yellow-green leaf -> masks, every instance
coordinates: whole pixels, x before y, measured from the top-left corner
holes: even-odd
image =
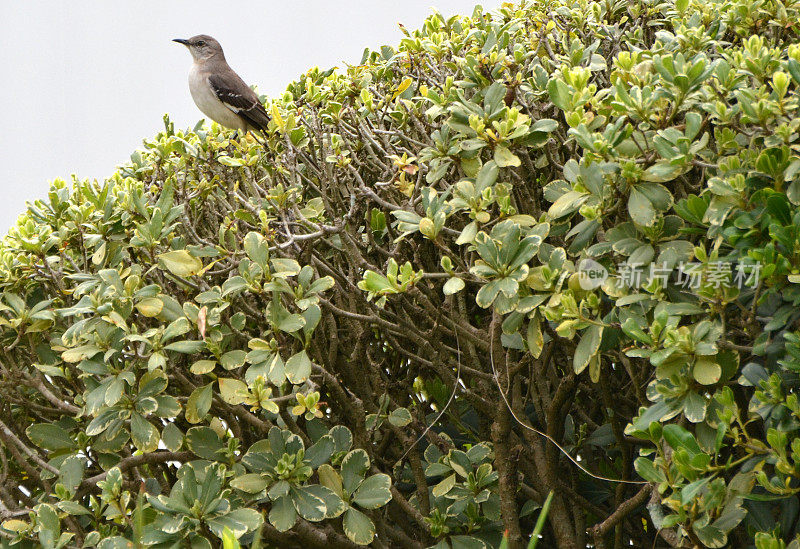
[[[496,147],[494,154],[494,162],[500,167],[517,167],[521,165],[520,159],[507,148],[501,145]]]
[[[597,352],[601,343],[603,331],[603,326],[592,324],[585,331],[582,335],[581,339],[577,346],[575,351],[573,364],[575,373],[579,374],[588,366],[591,359]]]
[[[192,276],[200,272],[203,268],[202,261],[198,258],[194,257],[186,250],[174,250],[158,255],[159,259],[166,269],[176,276],[185,277]]]
[[[135,305],[137,309],[144,317],[157,317],[161,312],[164,305],[163,301],[155,297],[146,298]]]
[[[194,424],[199,423],[206,415],[210,409],[212,398],[212,390],[213,382],[201,387],[199,387],[192,392],[186,404],[185,415],[187,422]]]
[[[271,116],[277,127],[282,131],[285,127],[285,123],[278,108],[276,104],[271,105]]]
[[[223,401],[232,405],[238,405],[245,401],[249,393],[247,385],[243,382],[239,380],[227,378],[219,378],[218,382],[220,390],[220,395]]]
[[[214,370],[216,365],[216,361],[212,360],[199,360],[191,365],[190,371],[194,374],[199,375],[208,373]]]
[[[412,79],[407,77],[404,81],[399,84],[392,97],[392,100],[396,99],[400,95],[412,84]]]

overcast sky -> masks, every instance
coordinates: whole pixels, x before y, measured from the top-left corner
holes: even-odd
[[[331,2],[306,0],[247,2],[198,0],[121,2],[26,0],[0,0],[0,66],[5,73],[0,82],[0,112],[3,124],[0,134],[0,234],[4,234],[24,209],[26,201],[46,196],[49,182],[58,177],[105,178],[146,139],[162,129],[162,114],[169,113],[177,127],[191,127],[202,116],[191,101],[186,81],[192,58],[184,47],[169,40],[207,33],[221,41],[228,62],[248,84],[257,84],[262,94],[278,95],[289,82],[312,66],[326,67],[358,62],[365,47],[375,48],[383,44],[397,45],[401,37],[397,23],[416,29],[434,7],[446,15],[472,12],[473,0],[404,0],[400,2],[368,1]],[[496,10],[501,0],[481,1],[486,10]]]

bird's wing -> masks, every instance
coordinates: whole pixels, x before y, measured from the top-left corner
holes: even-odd
[[[261,130],[266,131],[270,118],[254,91],[250,88],[231,70],[228,74],[213,74],[208,76],[208,82],[219,100],[223,102],[229,109],[242,117],[253,127]]]

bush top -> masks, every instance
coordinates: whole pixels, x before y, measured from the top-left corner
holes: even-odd
[[[548,547],[623,546],[783,547],[797,536],[800,408],[795,394],[800,366],[800,156],[798,147],[800,63],[795,2],[711,1],[566,2],[544,0],[448,18],[435,13],[396,46],[366,51],[360,64],[339,70],[310,70],[265,104],[272,120],[263,144],[251,136],[237,139],[214,123],[177,131],[171,121],[106,182],[55,181],[47,199],[32,203],[0,245],[0,332],[2,479],[19,489],[0,489],[4,544],[102,547],[257,546],[495,547],[522,546],[548,493],[555,493],[542,536]]]

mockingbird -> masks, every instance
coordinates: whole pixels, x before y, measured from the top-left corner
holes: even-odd
[[[244,133],[248,130],[260,130],[265,132],[270,118],[254,91],[231,69],[226,60],[220,44],[209,35],[198,35],[188,39],[173,39],[188,48],[194,60],[188,79],[191,95],[198,108],[207,116],[221,125]]]

